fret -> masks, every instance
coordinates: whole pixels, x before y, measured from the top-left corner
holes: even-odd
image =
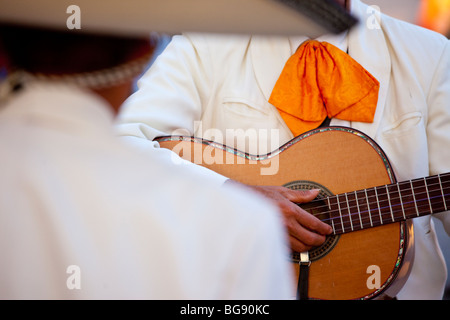
[[[367,194],[366,190],[358,190],[360,191],[356,191],[356,195],[357,205],[359,212],[360,221],[361,229],[365,228],[366,227],[372,227],[373,225],[369,209],[369,204],[367,198]]]
[[[347,206],[348,216],[350,223],[351,231],[354,231],[353,223],[352,218],[352,214],[350,210],[350,206],[349,202],[348,195],[349,194],[345,193],[345,197]]]
[[[367,205],[367,212],[370,220],[370,224],[372,228],[374,226],[373,223],[372,217],[370,209],[370,204],[369,204],[370,202],[368,198],[368,193],[366,188],[364,191],[365,192],[365,196]]]
[[[393,215],[393,211],[392,211],[388,186],[381,186],[374,189],[376,189],[376,190],[378,202],[378,206],[379,210],[381,223],[384,224],[394,222],[394,220],[392,220]]]
[[[388,196],[388,200],[390,207],[390,213],[392,222],[394,222],[401,221],[406,219],[405,216],[400,192],[400,188],[398,183],[394,183],[396,184],[391,184],[386,186]]]
[[[403,219],[406,220],[405,207],[404,209],[403,198],[401,192],[400,185],[399,183],[395,184],[397,185],[398,192],[401,205],[402,211]]]
[[[443,191],[443,195],[446,211],[450,209],[450,173],[445,173],[447,174],[442,174],[439,176],[439,180],[440,179]]]
[[[393,210],[392,206],[391,199],[388,187],[388,185],[386,185],[386,192],[388,200],[390,212],[391,214],[392,222],[395,222]]]
[[[419,210],[417,205],[417,201],[416,198],[413,184],[412,180],[410,180],[411,190],[413,197],[413,201],[415,206],[417,217],[421,216],[420,215]]]
[[[441,193],[443,199],[444,209],[446,211],[448,211],[446,202],[445,195],[443,188],[442,182],[441,179],[441,175],[438,175],[439,184]]]
[[[352,224],[353,231],[357,230],[361,230],[363,228],[361,220],[361,215],[358,204],[357,198],[356,191],[349,193],[346,194],[346,198],[348,203],[350,215],[350,220]]]
[[[334,223],[334,219],[332,217],[332,213],[331,215],[332,210],[329,196],[327,199],[328,203],[328,210],[330,214],[329,218],[331,222],[331,225],[333,230],[333,234],[336,234],[336,231]]]
[[[432,208],[431,203],[429,198],[427,185],[425,179],[416,179],[411,182],[413,186],[413,192],[415,196],[417,211],[417,216],[421,216],[426,215],[432,213]]]
[[[372,189],[367,189],[368,203],[370,207],[370,208],[369,212],[372,220],[373,226],[378,226],[383,224],[383,222],[381,218],[381,212],[379,206],[379,201],[378,201],[376,188],[370,188]]]
[[[378,209],[380,220],[381,224],[383,224],[382,214],[380,204],[377,188],[374,188],[376,197],[376,202]]]
[[[330,214],[330,218],[333,223],[334,234],[338,234],[345,233],[345,231],[342,220],[342,215],[340,209],[338,198],[338,196],[329,197]]]
[[[339,195],[336,195],[337,202],[338,208],[340,219],[342,230],[343,233],[347,232],[345,231],[345,227],[344,225],[342,213],[340,199],[339,200]]]
[[[378,226],[435,213],[447,211],[450,207],[450,173],[442,175],[439,175],[396,183],[345,193],[326,198],[328,203],[328,211],[322,211],[322,214],[327,213],[334,234],[340,234]]]
[[[329,211],[329,217],[334,234],[340,234],[400,221],[435,213],[447,211],[450,206],[450,174],[438,175],[426,178],[417,179],[371,188],[340,194],[327,198]]]
[[[406,219],[415,217],[417,215],[417,211],[415,199],[413,191],[411,182],[410,181],[406,181],[398,184],[402,197],[402,201],[405,218]]]
[[[426,178],[427,183],[429,199],[432,213],[436,213],[446,211],[446,206],[445,199],[443,196],[443,190],[439,175]]]
[[[363,224],[361,214],[360,205],[359,207],[359,202],[357,192],[356,190],[354,193],[356,205],[358,213],[359,220],[360,224],[360,229],[363,229]]]

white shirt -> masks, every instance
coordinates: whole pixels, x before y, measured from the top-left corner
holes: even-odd
[[[0,299],[290,299],[293,295],[291,267],[287,255],[287,242],[276,211],[268,202],[243,190],[213,188],[207,178],[190,175],[176,165],[164,164],[149,155],[138,156],[114,137],[112,131],[112,117],[103,99],[76,88],[35,84],[17,93],[6,103],[0,105],[0,224]]]

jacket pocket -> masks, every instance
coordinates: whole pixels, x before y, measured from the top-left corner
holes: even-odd
[[[418,129],[424,129],[423,120],[423,115],[419,112],[413,112],[404,115],[400,117],[395,121],[391,125],[384,128],[382,133],[385,138],[394,138],[405,135],[409,136],[413,132]]]

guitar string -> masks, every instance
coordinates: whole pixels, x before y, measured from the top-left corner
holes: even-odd
[[[413,180],[409,181],[404,181],[397,183],[380,186],[373,187],[344,193],[327,197],[328,198],[335,198],[338,196],[352,195],[359,192],[370,191],[372,190],[375,191],[375,189],[385,191],[386,187],[397,187],[394,193],[398,193],[400,196],[400,192],[398,192],[398,188],[402,185],[406,185],[407,183],[408,187],[411,183],[424,181],[422,180]],[[433,190],[435,192],[440,192],[441,186],[443,189],[450,188],[450,181],[445,181],[442,183],[426,184],[431,187],[439,186],[439,189]],[[414,195],[420,195],[426,193],[426,191],[421,193],[419,192],[414,192]],[[327,198],[322,199],[316,199],[310,202],[318,202]],[[407,189],[403,190],[403,192],[409,191],[413,191],[409,186],[409,190]],[[387,196],[387,193],[381,193],[380,196]],[[449,187],[445,187],[444,184],[449,184]],[[400,199],[401,197],[396,198],[390,198],[394,200],[396,199]],[[425,185],[423,185],[419,188],[425,188]],[[368,196],[371,197],[376,197],[374,196]],[[411,195],[412,197],[412,192]]]
[[[385,191],[386,186],[377,186],[377,187],[360,190],[335,195],[320,199],[316,199],[308,203],[311,204],[322,202],[328,199],[332,199],[347,195],[353,196],[356,193],[378,189]],[[367,197],[368,202],[364,195],[363,204],[367,202],[370,206],[374,204],[377,206],[378,203],[384,201],[388,201],[388,198],[380,201],[376,200],[368,199],[371,198],[376,198],[376,195],[372,195]],[[444,183],[437,183],[428,185],[429,187],[433,187],[437,185],[442,187],[442,191],[446,192],[450,187],[443,186]],[[414,194],[417,197],[427,194],[426,201],[430,192],[425,191],[426,192],[415,192],[410,194],[411,197]],[[398,193],[400,197],[390,197],[391,203],[392,201],[404,199],[398,191],[393,193]],[[314,209],[328,209],[329,206],[325,204],[325,205],[314,206],[313,210]],[[441,194],[433,198],[441,197],[445,197],[450,194]],[[441,187],[437,190],[431,191],[432,192],[441,192]],[[339,204],[344,204],[348,201],[340,201],[339,199]],[[389,186],[396,186],[401,184],[399,182],[398,184],[386,185]],[[379,196],[387,196],[387,192],[383,194],[379,194]],[[357,206],[350,206],[349,209],[357,208]],[[358,200],[356,195],[355,200],[350,200],[350,202],[354,201],[355,202]],[[446,183],[450,185],[450,181]],[[412,191],[411,187],[408,191]],[[400,182],[403,183],[410,183],[408,182]],[[420,187],[425,188],[425,185]],[[407,191],[406,189],[402,191]],[[336,201],[337,206],[338,201]],[[320,213],[316,215],[321,215]]]
[[[356,231],[372,228],[379,226],[391,224],[393,223],[391,219],[385,219],[387,218],[385,217],[390,215],[387,213],[382,213],[381,216],[385,216],[384,222],[382,223],[379,222],[380,220],[370,223],[372,222],[355,223],[353,229],[349,226],[349,223],[344,222],[344,227],[341,226],[343,225],[339,222],[336,224],[332,225],[333,229],[333,230],[332,234],[336,235],[339,234],[343,234],[351,232]],[[337,218],[332,218],[332,220],[336,219]],[[379,216],[378,212],[376,216]],[[399,221],[393,221],[396,222],[401,222]],[[400,221],[404,221],[403,219]]]
[[[383,212],[382,210],[388,208],[387,206],[385,207],[380,207],[380,210],[377,207],[376,209],[360,211],[361,215],[367,213],[378,218],[380,216],[380,212],[381,210],[381,216],[388,216],[390,221],[392,221],[391,212],[391,211],[387,212]],[[322,219],[321,221],[326,221],[339,219],[340,221],[341,215],[343,218],[350,217],[357,216],[359,221],[359,213],[351,212],[350,213],[335,215],[334,217]],[[428,202],[425,204],[420,204],[417,206],[419,209],[424,207],[429,208],[429,206]],[[322,214],[329,214],[340,211],[335,209],[333,210],[327,211]],[[402,208],[398,210],[396,209],[391,210],[394,214],[396,213],[403,212]],[[427,200],[421,200],[417,202],[425,201]],[[360,225],[360,222],[355,224]],[[354,222],[355,218],[351,220]],[[401,205],[398,205],[394,207],[397,207]],[[402,217],[401,220],[405,220]],[[444,211],[443,209],[442,212]],[[376,213],[371,213],[374,212]]]
[[[345,207],[340,210],[338,209],[328,209],[316,214],[312,214],[313,216],[318,217],[329,214],[332,217],[321,219],[323,222],[339,219],[350,216],[356,216],[358,219],[352,219],[352,223],[358,224],[358,220],[368,217],[367,213],[370,215],[370,219],[385,215],[389,216],[390,221],[393,215],[395,220],[403,220],[407,210],[416,209],[415,207],[406,207],[411,204],[417,204],[417,210],[420,212],[419,208],[423,208],[427,207],[429,212],[430,207],[428,199],[421,199],[415,201],[403,202],[403,207],[400,203],[389,206],[380,206],[378,202],[369,202],[369,206],[362,205],[361,207],[368,208],[357,212],[354,210],[355,206],[347,208]],[[442,204],[437,204],[440,206],[438,211],[441,212],[447,211],[445,209],[444,201]],[[429,198],[432,199],[442,198],[442,195]],[[444,197],[450,196],[450,193],[445,193]],[[389,207],[389,211],[384,211]],[[332,216],[331,213],[337,213]],[[400,216],[396,215],[400,212]],[[412,218],[410,214],[408,218]]]
[[[391,211],[387,212],[383,212],[376,208],[377,209],[360,211],[361,214],[368,213],[371,217],[375,216],[377,218],[381,216],[381,218],[376,220],[380,222],[368,222],[362,223],[358,222],[354,222],[353,216],[356,216],[358,221],[359,219],[360,213],[349,213],[345,214],[339,213],[339,216],[335,216],[330,218],[323,219],[320,221],[326,222],[336,220],[338,221],[337,226],[341,225],[342,233],[346,233],[346,229],[351,229],[350,222],[345,221],[343,227],[340,222],[341,218],[346,218],[351,219],[354,223],[355,227],[353,229],[359,230],[369,226],[377,226],[385,224],[389,224],[397,221],[392,221],[391,216]],[[422,205],[420,203],[417,207],[418,209],[423,208],[429,208],[429,203],[428,202]],[[399,210],[393,209],[392,211],[395,215],[395,213],[404,212],[403,207]],[[321,214],[330,214],[334,212],[338,212],[338,210],[330,210]],[[416,202],[422,202],[428,199],[423,199]],[[388,208],[386,207],[381,207],[380,209]],[[337,230],[334,230],[335,235]],[[450,195],[446,193],[445,196]],[[374,215],[371,213],[375,211]]]
[[[414,191],[409,187],[412,183],[416,182],[420,182],[424,181],[420,179],[418,180],[402,181],[402,182],[391,184],[373,187],[368,188],[349,192],[336,195],[333,195],[326,198],[333,198],[339,196],[351,195],[360,192],[375,190],[375,189],[384,191],[387,185],[387,187],[397,187],[395,192],[401,194],[398,192],[398,188],[403,185],[408,185],[408,189],[403,190],[403,192],[410,191]],[[427,183],[428,187],[433,187],[437,186],[441,187],[445,189],[450,187],[450,181],[445,181],[441,183],[428,184]],[[316,199],[312,201],[310,202],[318,202],[325,199]],[[420,193],[414,192],[415,195],[419,195],[427,192]],[[444,184],[449,184],[449,187],[445,187]],[[423,185],[419,188],[425,188],[425,185]],[[440,187],[438,190],[433,190],[436,192],[440,191]],[[380,195],[387,195],[387,193],[386,193]],[[398,198],[393,198],[396,199],[400,199],[400,197]],[[369,196],[372,197],[374,196]]]

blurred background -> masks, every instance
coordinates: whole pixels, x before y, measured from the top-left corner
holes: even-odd
[[[377,5],[382,13],[389,15],[408,22],[414,24],[436,31],[450,38],[450,0],[365,0],[361,0],[368,5]],[[436,220],[436,228],[439,240],[449,267],[450,267],[450,237],[444,231],[440,222]],[[171,39],[169,35],[161,35],[159,43],[153,59],[162,51]],[[0,82],[6,75],[6,70],[0,53]],[[450,300],[450,270],[449,277],[445,299]]]
[[[361,1],[369,5],[375,5],[379,7],[381,12],[397,18],[432,30],[441,33],[450,38],[450,0],[369,0],[363,0]],[[158,52],[162,51],[170,40],[170,37],[163,34],[159,48],[155,56],[157,56]]]
[[[450,35],[450,0],[394,0],[396,1],[388,0],[361,0],[368,5],[376,5],[380,8],[381,12],[400,19],[435,31],[443,34],[449,37]]]

